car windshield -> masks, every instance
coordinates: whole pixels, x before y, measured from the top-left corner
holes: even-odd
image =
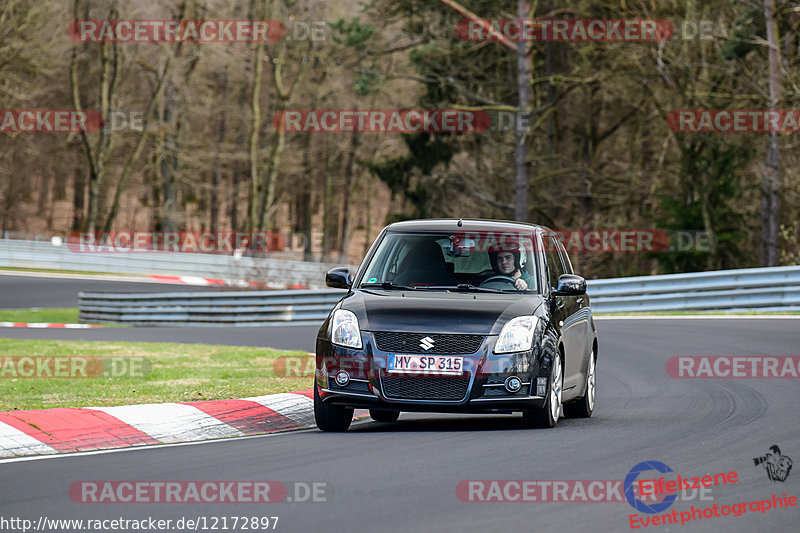
[[[360,284],[361,288],[380,287],[385,289],[448,290],[499,292],[537,291],[537,275],[533,249],[534,236],[532,232],[519,233],[481,232],[437,233],[387,233],[370,262]]]

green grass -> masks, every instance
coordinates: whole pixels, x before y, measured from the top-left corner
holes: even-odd
[[[0,309],[0,321],[19,322],[60,323],[78,323],[79,312],[78,308],[35,308],[31,309]]]
[[[0,309],[0,322],[37,323],[64,323],[68,324],[85,323],[93,323],[91,322],[79,322],[79,308],[32,308],[30,309]],[[110,327],[121,328],[132,327],[128,324],[103,324],[104,327]]]
[[[131,404],[229,399],[309,389],[313,381],[313,365],[310,375],[287,377],[273,373],[273,361],[279,357],[301,357],[304,369],[309,356],[306,352],[273,350],[268,348],[238,347],[194,344],[107,342],[0,339],[0,411],[65,407],[107,406]],[[20,356],[56,356],[117,358],[128,362],[134,357],[146,369],[136,377],[62,377],[16,377],[6,358]],[[89,362],[86,368],[92,368],[93,362]],[[17,364],[14,369],[24,368]]]

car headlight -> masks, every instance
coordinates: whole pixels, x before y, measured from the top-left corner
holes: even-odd
[[[538,320],[537,316],[519,316],[508,321],[502,329],[494,348],[494,353],[508,353],[525,351],[531,349],[535,330]]]
[[[362,348],[361,335],[357,319],[354,313],[347,310],[339,309],[334,312],[331,322],[331,343],[338,345],[358,349]]]

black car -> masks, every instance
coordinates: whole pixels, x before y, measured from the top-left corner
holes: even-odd
[[[349,289],[324,322],[317,335],[314,398],[316,424],[322,431],[344,431],[350,426],[355,408],[367,408],[375,421],[394,422],[402,411],[470,413],[522,413],[526,427],[553,427],[562,413],[574,417],[590,417],[595,406],[597,338],[584,278],[573,274],[570,260],[554,233],[546,227],[522,223],[476,220],[417,220],[390,224],[379,234],[354,277],[347,268],[335,268],[326,274],[327,286]]]

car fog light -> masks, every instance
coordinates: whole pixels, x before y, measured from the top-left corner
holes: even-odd
[[[505,381],[504,385],[506,390],[510,393],[514,393],[518,392],[521,388],[522,384],[521,380],[516,376],[509,376]]]
[[[536,392],[537,396],[543,396],[546,394],[547,386],[547,377],[538,377],[536,380]]]
[[[335,381],[340,387],[344,387],[349,384],[350,378],[349,373],[343,370],[338,372],[335,376]]]

